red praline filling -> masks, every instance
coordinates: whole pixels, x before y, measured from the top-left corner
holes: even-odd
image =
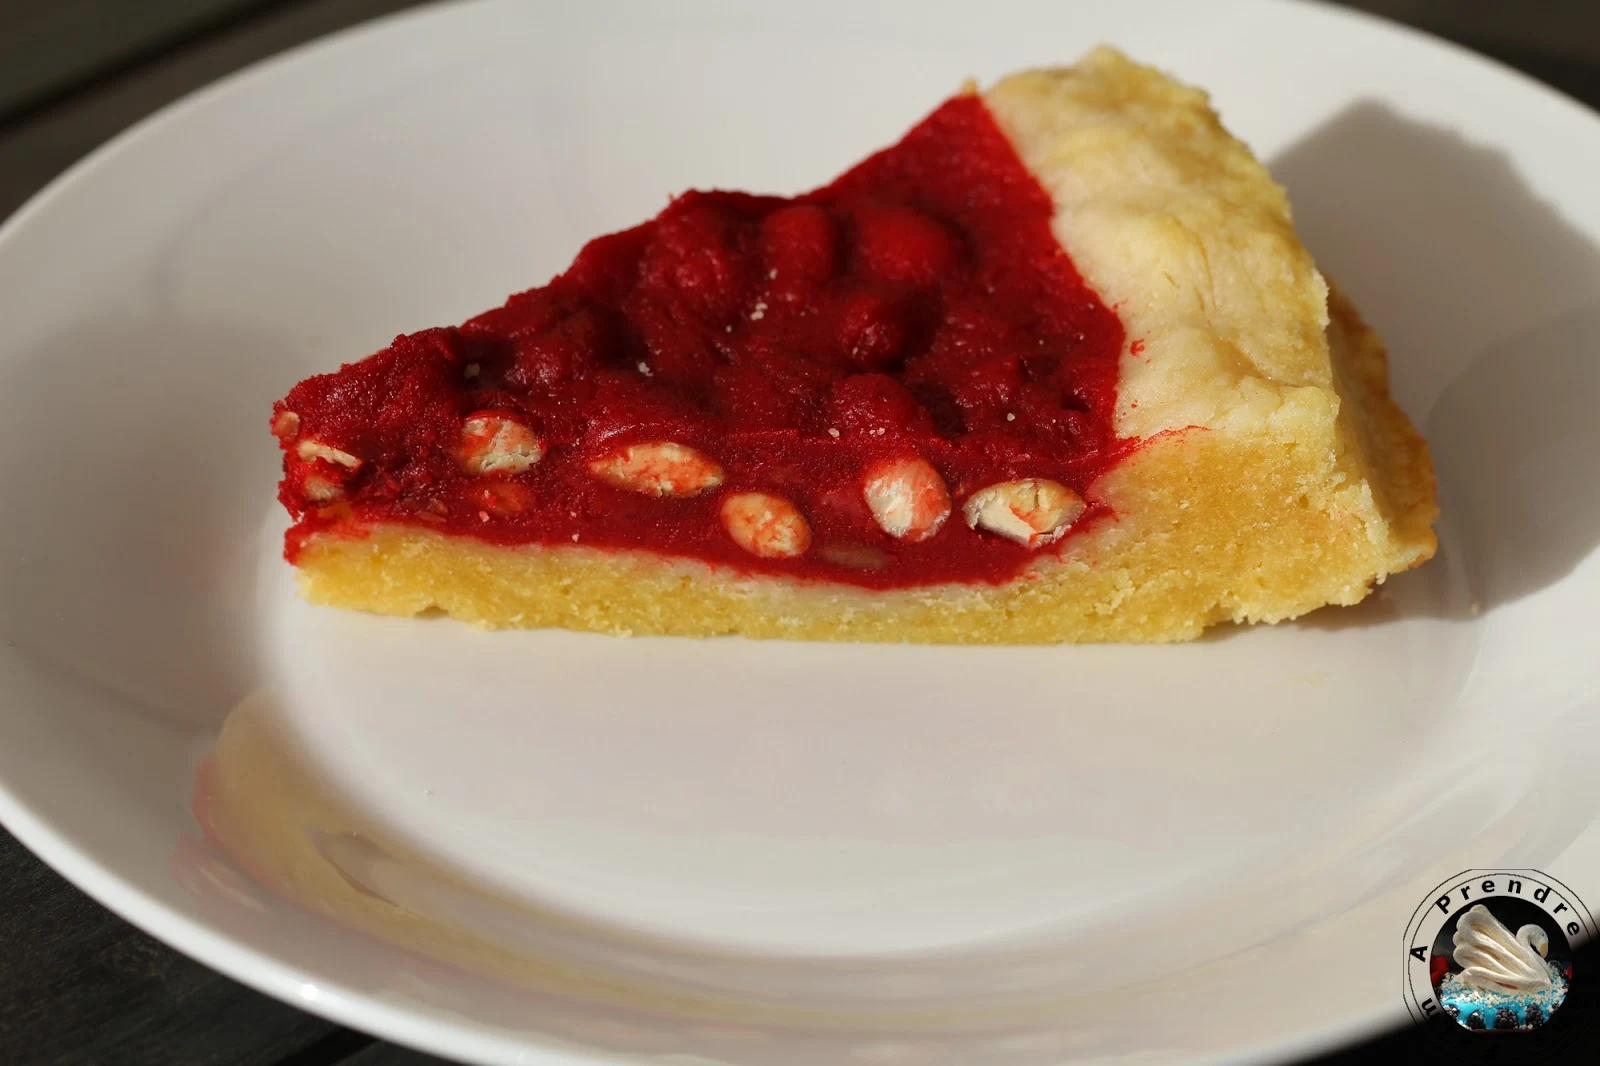
[[[297,520],[287,539],[291,562],[311,533],[396,521],[504,545],[542,544],[649,550],[761,573],[815,578],[880,588],[958,581],[1006,582],[1051,545],[1047,535],[1026,543],[966,521],[962,505],[995,484],[1038,478],[1080,493],[1129,451],[1112,429],[1122,325],[1082,279],[1050,231],[1051,203],[976,95],[949,100],[894,146],[868,159],[827,187],[793,199],[724,192],[687,192],[649,223],[590,242],[562,276],[460,326],[412,333],[367,359],[301,382],[275,408],[273,426],[287,452],[280,498]],[[1097,519],[1093,504],[1068,527],[1046,532],[1072,533]]]

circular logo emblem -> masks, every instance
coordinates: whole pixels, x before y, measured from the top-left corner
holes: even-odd
[[[1596,933],[1595,921],[1586,907],[1570,889],[1550,876],[1534,870],[1468,870],[1439,885],[1413,915],[1405,934],[1405,1001],[1414,1019],[1422,1023],[1447,1018],[1472,1033],[1503,1034],[1533,1031],[1548,1023],[1566,1000],[1572,981],[1573,944]]]

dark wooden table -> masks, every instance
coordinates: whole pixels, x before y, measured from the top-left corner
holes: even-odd
[[[425,1066],[442,1061],[374,1040],[259,995],[174,952],[112,915],[53,873],[0,829],[0,1066],[103,1064],[119,1066]],[[417,0],[0,0],[0,216],[5,216],[75,160],[131,123],[187,92],[248,63],[328,32],[410,5]],[[1600,108],[1600,0],[1354,0],[1352,5],[1412,23],[1502,59]],[[1393,1055],[1436,1062],[1441,1049],[1400,1032],[1318,1060],[1319,1066],[1350,1066]],[[1594,1039],[1559,1056],[1561,1061],[1600,1062],[1600,1013],[1585,1006],[1570,1028],[1594,1031]],[[1584,952],[1584,966],[1594,970],[1593,948]]]

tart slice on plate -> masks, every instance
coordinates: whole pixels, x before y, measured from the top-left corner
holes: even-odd
[[[286,456],[280,498],[294,519],[285,550],[312,602],[403,616],[437,609],[482,627],[563,627],[604,632],[946,642],[1188,639],[1216,622],[1271,622],[1362,599],[1375,584],[1433,554],[1434,482],[1424,443],[1388,394],[1385,350],[1345,297],[1327,285],[1295,235],[1284,191],[1218,121],[1203,94],[1102,48],[1070,68],[1023,73],[945,102],[903,138],[825,187],[795,198],[691,191],[646,224],[592,241],[561,276],[459,326],[407,335],[371,357],[299,383],[274,409],[272,425]]]

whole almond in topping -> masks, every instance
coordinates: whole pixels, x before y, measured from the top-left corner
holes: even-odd
[[[1079,495],[1056,481],[1045,479],[1023,479],[995,484],[973,494],[964,505],[964,515],[970,527],[991,532],[1028,547],[1037,548],[1049,544],[1063,535],[1085,510],[1087,505]]]
[[[516,474],[528,470],[544,457],[544,445],[530,428],[513,417],[501,412],[480,412],[466,417],[461,428],[458,457],[463,467],[475,475]]]
[[[647,495],[680,497],[695,496],[720,486],[724,479],[724,471],[716,462],[693,448],[672,442],[651,442],[627,446],[619,451],[590,462],[589,469],[594,476],[615,487]]]
[[[298,437],[301,420],[297,413],[290,411],[282,411],[273,418],[271,425],[271,430],[274,436],[286,441],[293,441]]]
[[[302,493],[308,502],[322,504],[341,498],[344,494],[343,487],[336,480],[312,471],[306,475],[302,481]]]
[[[766,493],[746,492],[730,494],[721,505],[720,514],[723,525],[732,540],[746,551],[760,558],[790,558],[802,555],[810,548],[812,536],[809,524],[794,504],[783,497]]]
[[[951,512],[951,501],[944,481],[931,465],[921,458],[908,457],[878,462],[868,469],[864,477],[863,496],[879,527],[894,537],[913,542],[924,540],[937,532]]]
[[[319,459],[353,470],[359,469],[363,462],[352,454],[310,438],[299,440],[296,446],[296,453],[300,459],[309,461]]]

